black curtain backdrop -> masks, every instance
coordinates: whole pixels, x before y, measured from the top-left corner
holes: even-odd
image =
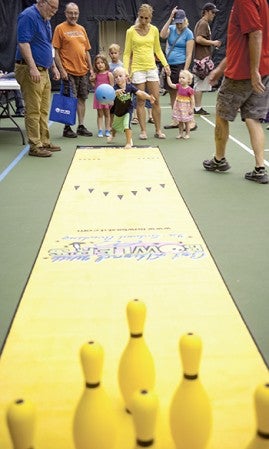
[[[100,21],[124,20],[132,25],[136,18],[139,5],[146,2],[142,0],[76,0],[80,10],[80,16],[79,23],[84,26],[87,32],[92,46],[91,54],[93,58],[98,52],[99,45],[98,30]],[[7,71],[13,71],[16,45],[16,26],[18,14],[25,8],[35,3],[35,0],[0,0],[0,70]],[[193,30],[196,22],[201,16],[201,9],[206,0],[148,0],[148,3],[152,5],[154,9],[153,22],[160,30],[168,18],[172,9],[176,6],[185,10],[189,21],[189,26]],[[216,0],[215,3],[220,11],[211,26],[213,39],[220,39],[223,43],[220,49],[214,52],[213,58],[216,64],[225,56],[226,34],[227,24],[233,0]],[[60,0],[58,11],[51,21],[53,29],[59,23],[65,20],[64,11],[67,0]]]

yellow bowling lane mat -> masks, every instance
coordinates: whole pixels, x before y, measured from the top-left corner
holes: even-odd
[[[103,386],[111,396],[119,420],[117,449],[134,449],[134,435],[131,418],[125,411],[117,380],[117,372],[120,357],[129,337],[126,315],[126,305],[131,299],[138,298],[145,302],[147,309],[144,336],[154,358],[156,370],[156,390],[160,403],[156,434],[156,449],[174,449],[168,421],[169,403],[182,375],[182,368],[178,352],[178,337],[187,332],[194,332],[201,336],[203,343],[200,378],[209,395],[213,411],[213,429],[208,449],[233,449],[244,448],[253,435],[255,428],[253,393],[257,385],[268,380],[267,369],[181,196],[158,148],[134,148],[130,150],[118,148],[79,147],[66,178],[42,245],[20,304],[3,352],[0,364],[0,448],[11,449],[11,443],[5,421],[5,411],[8,404],[16,398],[29,399],[37,405],[37,419],[34,446],[39,449],[73,449],[72,422],[75,407],[83,390],[84,382],[79,357],[80,346],[90,340],[97,340],[104,348]]]

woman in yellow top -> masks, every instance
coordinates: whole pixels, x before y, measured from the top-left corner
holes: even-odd
[[[152,106],[152,113],[156,130],[154,137],[164,139],[165,137],[161,130],[161,113],[159,99],[159,76],[156,64],[155,55],[165,68],[166,73],[170,76],[170,68],[160,46],[159,33],[158,29],[150,23],[152,18],[153,8],[147,4],[142,4],[138,11],[138,17],[134,25],[127,30],[126,35],[125,47],[123,57],[123,62],[124,66],[131,77],[133,84],[140,90],[146,90],[149,94],[154,96],[156,100]],[[146,122],[145,101],[137,97],[137,114],[141,130],[140,139],[144,140],[147,139],[146,126]]]

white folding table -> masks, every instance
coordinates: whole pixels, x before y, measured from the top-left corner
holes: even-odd
[[[25,138],[22,130],[20,126],[14,119],[12,115],[13,109],[11,103],[13,98],[10,94],[12,91],[21,89],[18,83],[15,78],[8,78],[0,77],[0,131],[16,131],[20,132],[22,139],[22,144],[25,145]],[[5,127],[1,126],[1,119],[10,119],[15,126]]]

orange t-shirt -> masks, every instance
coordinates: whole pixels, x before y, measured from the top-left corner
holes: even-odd
[[[77,76],[83,76],[89,71],[87,53],[85,53],[91,49],[91,47],[85,28],[78,24],[73,26],[68,24],[66,21],[56,26],[53,36],[52,45],[57,49],[58,49],[62,64],[67,73]]]

